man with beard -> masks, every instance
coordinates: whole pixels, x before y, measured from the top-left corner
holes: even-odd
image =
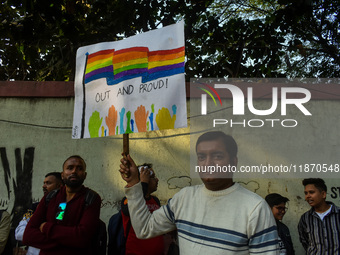
[[[266,202],[256,194],[244,188],[233,180],[232,174],[209,174],[199,173],[203,184],[183,188],[165,205],[151,214],[145,204],[143,196],[141,183],[139,182],[137,168],[131,157],[127,155],[122,158],[120,168],[121,176],[127,183],[125,193],[129,203],[129,209],[132,225],[138,238],[149,238],[169,232],[177,229],[180,254],[211,255],[220,255],[224,254],[235,255],[262,254],[271,255],[278,254],[276,225],[272,214]],[[196,145],[197,164],[201,167],[236,167],[238,162],[237,155],[237,144],[231,136],[220,131],[203,133],[198,139]]]
[[[62,185],[63,187],[63,183],[60,172],[51,172],[47,174],[46,174],[44,179],[43,186],[42,185],[44,195],[45,195],[54,190],[59,189]],[[27,225],[29,221],[37,207],[39,203],[40,202],[35,202],[37,203],[33,203],[31,209],[30,209],[24,214],[23,218],[19,223],[19,224],[15,230],[15,236],[16,240],[21,241],[22,241],[24,232]],[[30,246],[29,246],[26,254],[29,255],[36,255],[40,253],[40,250],[34,247]]]
[[[99,225],[99,220],[101,200],[100,196],[96,193],[83,185],[85,179],[87,174],[85,161],[77,154],[66,159],[63,165],[62,178],[65,186],[56,192],[51,192],[42,199],[27,226],[23,238],[23,243],[27,245],[33,246],[41,249],[40,255],[49,254],[54,254],[73,255],[77,254],[88,255],[96,254],[93,241]]]

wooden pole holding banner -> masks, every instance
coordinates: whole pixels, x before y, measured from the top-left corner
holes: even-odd
[[[126,157],[129,153],[129,134],[123,134],[123,152],[125,156],[126,154]]]

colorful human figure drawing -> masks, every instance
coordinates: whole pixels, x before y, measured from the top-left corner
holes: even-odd
[[[106,127],[102,125],[103,116],[102,118],[99,112],[95,111],[92,114],[89,120],[88,128],[91,138],[110,135],[139,132],[145,132],[154,130],[153,118],[154,112],[154,105],[152,105],[150,114],[143,105],[138,106],[134,113],[134,119],[133,119],[130,111],[125,113],[125,108],[122,108],[119,114],[119,122],[117,119],[117,111],[113,105],[109,109],[108,114],[105,118]],[[177,107],[176,105],[172,105],[172,116],[168,109],[164,107],[160,109],[156,115],[155,121],[159,130],[169,129],[173,129],[175,127]],[[126,123],[126,129],[124,129],[124,123]],[[136,125],[137,130],[134,130]],[[116,125],[118,121],[119,125]]]

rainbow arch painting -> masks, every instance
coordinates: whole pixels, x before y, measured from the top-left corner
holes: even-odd
[[[153,51],[149,51],[148,47],[134,47],[118,50],[112,49],[99,51],[91,54],[86,53],[86,66],[84,78],[84,83],[87,84],[98,79],[106,78],[107,85],[115,85],[123,81],[139,77],[141,77],[143,83],[160,78],[174,75],[184,73],[185,61],[185,46],[173,49]]]

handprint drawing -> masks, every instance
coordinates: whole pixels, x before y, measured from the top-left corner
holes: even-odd
[[[149,113],[149,111],[146,112],[145,107],[142,105],[140,105],[134,113],[136,125],[138,130],[138,132],[146,132],[147,130],[147,120]]]
[[[100,117],[100,113],[96,111],[94,111],[89,119],[88,128],[90,135],[91,139],[93,137],[99,137],[99,132],[102,122],[103,118]]]
[[[106,124],[109,130],[109,136],[114,135],[115,135],[115,129],[117,121],[117,115],[118,115],[117,111],[114,106],[113,104],[109,109],[108,114],[109,115],[105,118]]]
[[[173,114],[172,118],[168,109],[163,107],[158,112],[156,116],[156,122],[159,129],[159,130],[168,129],[173,129],[175,125],[176,117],[176,113],[177,109],[176,105],[174,105],[172,106]]]

